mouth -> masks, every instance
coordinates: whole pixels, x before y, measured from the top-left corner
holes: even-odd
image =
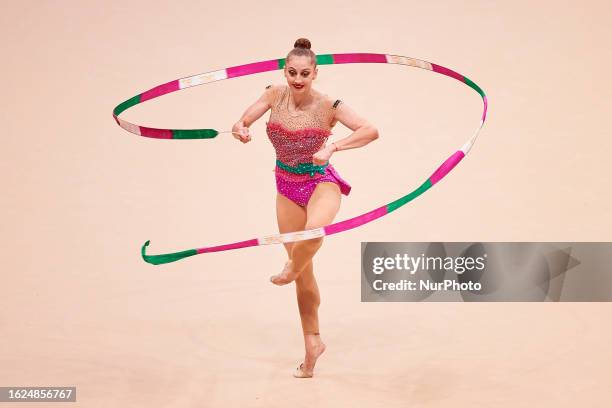
[[[297,89],[301,89],[305,86],[302,84],[302,85],[293,84],[293,87]]]

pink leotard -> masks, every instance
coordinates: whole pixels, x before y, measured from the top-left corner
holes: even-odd
[[[288,85],[272,87],[274,99],[269,120],[266,128],[268,136],[276,151],[277,161],[275,172],[277,191],[300,206],[306,206],[317,184],[324,182],[332,182],[338,185],[342,194],[348,195],[351,189],[350,185],[344,180],[340,176],[330,163],[317,171],[310,171],[304,174],[297,174],[287,168],[295,169],[301,166],[312,166],[312,156],[324,146],[331,132],[331,121],[333,120],[334,110],[341,101],[332,102],[326,98],[320,97],[314,101],[311,109],[301,112],[291,112],[289,106],[290,91]]]

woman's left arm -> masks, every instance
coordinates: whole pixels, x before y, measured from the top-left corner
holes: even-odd
[[[372,125],[359,115],[343,102],[335,109],[334,121],[336,120],[352,130],[352,134],[345,138],[332,143],[313,155],[313,164],[318,165],[323,165],[328,161],[332,154],[338,151],[362,147],[379,138],[379,134],[377,128]]]

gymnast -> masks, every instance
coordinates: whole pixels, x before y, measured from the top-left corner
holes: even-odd
[[[261,97],[246,110],[240,119],[232,128],[233,136],[244,144],[252,140],[249,127],[267,111],[272,110],[266,126],[267,134],[276,151],[275,177],[277,190],[276,201],[277,222],[280,233],[299,231],[317,228],[331,224],[340,208],[341,194],[348,195],[351,188],[328,161],[337,152],[364,146],[379,137],[377,129],[340,100],[334,100],[314,89],[312,85],[317,76],[316,56],[311,49],[310,41],[302,37],[295,42],[294,47],[287,55],[284,73],[287,85],[268,85]],[[297,298],[305,345],[305,358],[293,375],[298,378],[312,378],[317,359],[327,348],[320,337],[318,315],[320,296],[313,270],[312,258],[322,245],[323,237],[303,241],[284,243],[289,259],[280,273],[269,278],[274,285],[285,285],[295,281]],[[332,129],[338,121],[354,132],[347,137],[326,145]]]

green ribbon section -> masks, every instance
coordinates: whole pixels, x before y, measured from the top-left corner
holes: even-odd
[[[468,78],[464,76],[463,75],[465,83],[476,91],[483,97],[485,96],[484,91],[476,84]]]
[[[329,65],[334,64],[333,58],[333,54],[324,54],[320,55],[316,55],[316,64],[319,65]],[[286,64],[286,60],[287,59],[283,58],[282,59],[278,59],[278,63],[279,65],[278,69],[284,69],[284,68]]]
[[[135,105],[140,103],[140,101],[141,95],[139,94],[123,102],[116,107],[115,108],[113,112],[115,116],[119,116],[122,112]]]
[[[407,203],[411,201],[432,187],[432,182],[428,178],[425,183],[424,183],[419,187],[415,190],[407,195],[402,197],[399,199],[392,202],[387,205],[387,214],[399,208]]]
[[[141,249],[141,253],[143,260],[151,264],[157,265],[161,264],[170,263],[190,256],[197,255],[197,250],[193,249],[173,253],[156,255],[145,255],[146,249],[150,242],[148,239]]]
[[[288,165],[284,163],[279,160],[276,160],[276,165],[280,168],[287,171],[297,174],[310,174],[310,177],[314,177],[314,173],[319,173],[323,175],[325,174],[325,169],[329,163],[322,165],[315,165],[312,163],[298,163],[298,167],[293,167]]]
[[[316,60],[318,65],[329,65],[334,64],[333,57],[333,55],[331,54],[325,54],[321,55],[317,55],[316,57]]]
[[[216,129],[189,129],[177,130],[175,129],[170,131],[172,131],[173,139],[211,139],[217,136],[219,133]]]

